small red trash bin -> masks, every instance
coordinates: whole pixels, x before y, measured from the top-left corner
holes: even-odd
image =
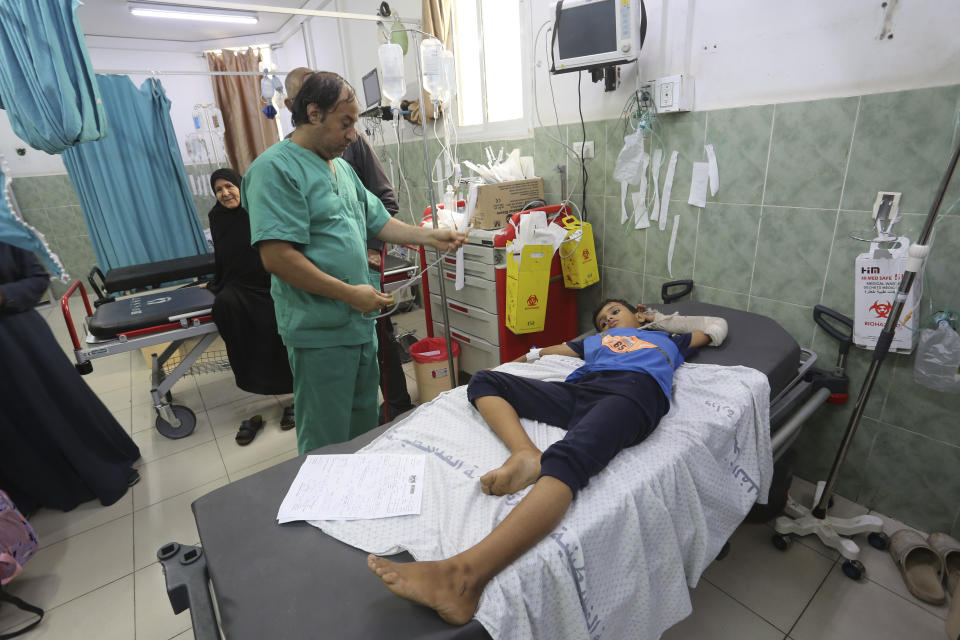
[[[420,405],[428,402],[444,391],[451,389],[450,381],[448,373],[448,360],[445,338],[423,338],[410,346],[410,354],[414,364],[415,378],[416,378]],[[456,341],[451,340],[455,370],[454,379],[459,368],[460,347]]]

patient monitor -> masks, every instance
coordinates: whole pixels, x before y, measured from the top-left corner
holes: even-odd
[[[552,42],[552,73],[561,73],[627,63],[636,60],[642,46],[646,30],[646,16],[643,0],[560,0],[553,5],[554,19]]]

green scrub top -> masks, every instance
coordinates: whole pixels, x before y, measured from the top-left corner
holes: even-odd
[[[380,231],[390,217],[380,200],[366,190],[351,167],[339,157],[334,160],[335,173],[321,157],[289,140],[284,140],[270,147],[253,162],[242,182],[242,201],[250,216],[252,245],[264,240],[283,240],[291,243],[322,271],[351,285],[371,283],[367,259],[366,240]],[[363,344],[374,339],[374,321],[339,300],[308,293],[272,276],[271,294],[274,300],[279,331],[286,347],[312,348]]]

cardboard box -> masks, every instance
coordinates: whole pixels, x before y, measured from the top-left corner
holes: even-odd
[[[516,334],[522,334],[542,331],[545,327],[545,319],[553,251],[553,245],[527,245],[523,247],[519,263],[510,250],[507,251],[506,304],[506,327]]]
[[[483,185],[478,186],[476,203],[473,209],[470,223],[474,228],[488,230],[507,227],[509,216],[521,210],[532,200],[544,200],[544,190],[542,178],[531,179]]]

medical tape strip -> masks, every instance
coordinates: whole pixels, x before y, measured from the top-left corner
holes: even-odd
[[[668,273],[671,278],[673,277],[672,270],[672,260],[674,253],[680,218],[680,215],[675,215],[668,251],[667,260]]]
[[[719,187],[719,183],[718,166],[713,144],[708,144],[704,146],[708,159],[708,170],[710,190],[711,197],[717,194]]]
[[[688,200],[688,204],[701,208],[705,207],[706,201],[708,177],[708,163],[693,163],[692,170],[690,189]]]
[[[462,246],[457,249],[456,258],[456,267],[455,290],[459,291],[464,288],[464,248]]]
[[[668,214],[670,199],[677,161],[678,155],[678,151],[673,151],[671,155],[665,180],[661,202],[661,209],[659,217],[659,229],[662,231],[666,229],[668,218]]]
[[[641,180],[639,193],[634,193],[634,229],[643,229],[648,228],[650,224],[646,207],[646,200],[648,187],[647,176],[647,170],[650,160],[649,154],[643,153],[641,160]]]
[[[628,183],[625,181],[620,182],[621,190],[620,200],[621,208],[621,218],[620,223],[623,224],[628,220],[628,214],[626,209],[625,202],[626,197],[628,188]]]
[[[663,154],[662,149],[656,149],[653,156],[652,181],[651,186],[653,190],[654,200],[653,206],[651,210],[650,221],[657,221],[659,217],[660,213],[659,184],[659,173],[662,162]]]

